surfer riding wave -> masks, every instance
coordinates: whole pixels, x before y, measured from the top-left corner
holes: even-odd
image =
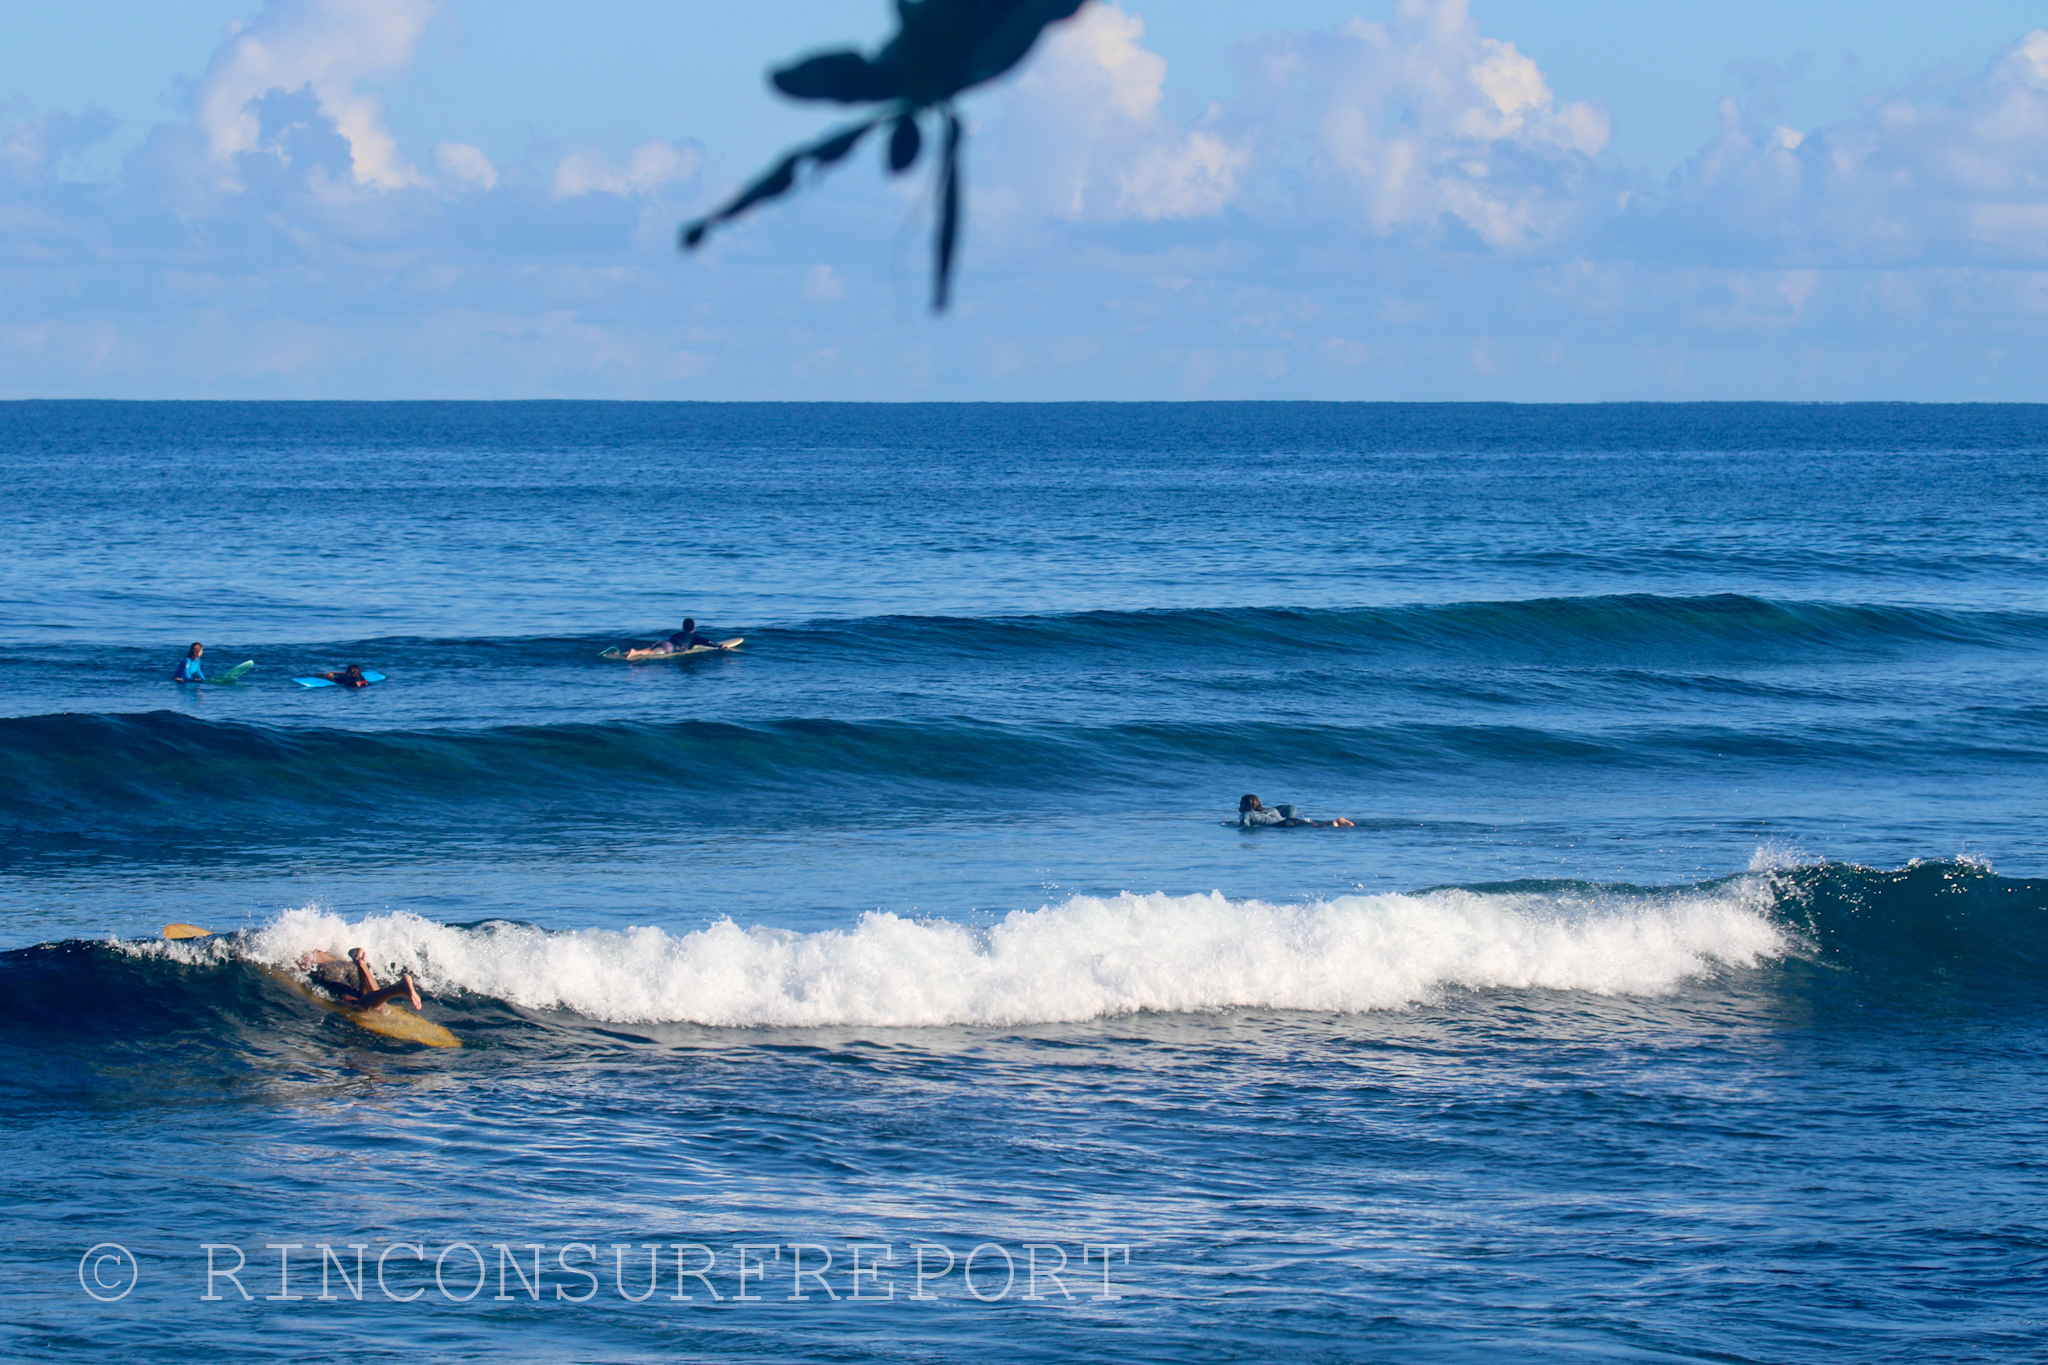
[[[340,998],[343,1003],[353,1008],[367,1010],[379,1007],[393,999],[405,997],[416,1012],[422,1008],[421,997],[410,974],[402,974],[397,983],[379,988],[370,969],[364,950],[358,947],[350,950],[349,959],[354,969],[353,974],[342,960],[323,950],[316,950],[301,958],[300,966],[308,972],[313,982]]]

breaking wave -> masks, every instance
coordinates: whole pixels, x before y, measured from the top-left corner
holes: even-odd
[[[489,997],[531,1010],[560,1010],[608,1024],[685,1022],[722,1027],[1013,1025],[1078,1021],[1124,1014],[1254,1008],[1352,1013],[1429,1003],[1457,990],[1549,990],[1651,995],[1722,968],[1754,966],[1788,948],[1753,887],[1678,893],[1618,904],[1596,895],[1458,890],[1347,897],[1302,906],[1228,900],[1219,895],[1079,897],[979,927],[872,912],[849,929],[801,933],[720,922],[682,933],[653,927],[554,931],[506,923],[454,928],[402,913],[350,922],[313,908],[289,912],[234,943],[232,951],[272,965],[289,964],[310,950],[362,946],[389,971],[410,970],[429,992]],[[146,951],[197,965],[218,959],[220,946],[151,945]]]

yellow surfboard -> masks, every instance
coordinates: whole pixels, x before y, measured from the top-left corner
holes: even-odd
[[[352,1007],[327,995],[286,970],[265,966],[263,970],[310,1001],[344,1017],[359,1027],[386,1037],[432,1047],[457,1048],[461,1046],[459,1039],[442,1025],[428,1019],[393,1000],[367,1010]]]
[[[461,1044],[458,1038],[444,1027],[392,1000],[369,1010],[352,1007],[316,989],[292,973],[279,968],[263,966],[262,970],[313,1003],[344,1017],[359,1027],[386,1037],[431,1047],[459,1048]],[[163,936],[168,939],[187,939],[211,936],[211,931],[190,924],[171,924],[164,927]]]

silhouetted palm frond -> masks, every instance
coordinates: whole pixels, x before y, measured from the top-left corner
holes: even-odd
[[[794,98],[852,104],[887,103],[878,114],[790,152],[717,211],[682,228],[681,243],[686,250],[699,246],[710,228],[789,191],[806,161],[822,169],[844,158],[874,127],[892,123],[887,155],[890,172],[900,174],[915,164],[924,142],[918,121],[928,110],[942,121],[944,132],[938,172],[939,215],[934,246],[934,311],[946,309],[959,227],[961,193],[958,161],[964,131],[951,101],[962,92],[1001,75],[1022,60],[1047,25],[1072,16],[1086,0],[897,0],[900,30],[873,58],[849,49],[818,54],[772,73],[774,86]]]

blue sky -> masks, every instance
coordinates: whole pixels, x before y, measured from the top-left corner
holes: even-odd
[[[672,234],[782,147],[832,120],[766,92],[762,70],[814,44],[876,42],[889,28],[883,4],[793,0],[748,7],[604,0],[573,7],[530,0],[14,0],[0,70],[0,396],[211,397],[1847,399],[2048,399],[2048,12],[2020,3],[1543,0],[1093,2],[1002,86],[970,100],[969,224],[954,314],[924,313],[929,180],[887,180],[867,154],[682,258]]]

